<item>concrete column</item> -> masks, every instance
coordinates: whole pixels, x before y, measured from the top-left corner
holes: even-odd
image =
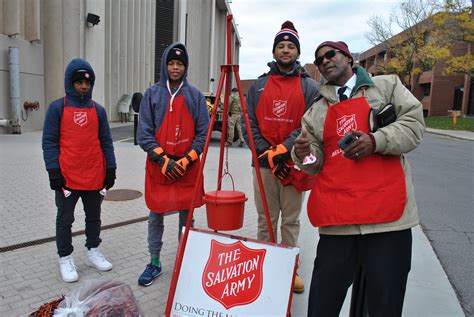
[[[119,67],[120,72],[119,85],[119,94],[118,99],[125,93],[130,93],[127,88],[127,56],[128,36],[127,31],[128,25],[127,21],[128,9],[128,0],[120,0],[120,27],[119,50],[119,62],[120,60]]]
[[[2,22],[3,26],[3,30],[7,36],[16,36],[20,35],[21,31],[21,2],[16,0],[3,0],[3,8],[5,12],[3,17],[4,19]]]
[[[26,0],[25,5],[25,39],[29,41],[35,41],[40,40],[40,0]],[[2,20],[0,17],[0,21]],[[0,10],[1,12],[1,7]]]
[[[84,33],[81,27],[85,25],[82,23],[84,20],[81,14],[82,13],[81,8],[83,1],[71,0],[64,0],[62,3],[62,15],[63,42],[62,48],[64,52],[63,59],[63,63],[65,66],[74,58],[79,57],[83,57],[81,47],[83,43],[83,38],[80,36]]]
[[[146,1],[140,1],[140,21],[139,19],[140,27],[140,42],[139,46],[140,54],[140,61],[139,59],[140,70],[139,72],[140,76],[139,80],[140,86],[140,90],[142,90],[146,88],[146,83],[145,78],[146,74],[145,67],[145,55],[146,47],[145,43],[146,29]]]
[[[177,22],[175,23],[177,26],[177,41],[186,44],[186,24],[187,4],[187,0],[178,0],[179,4],[178,8],[179,8],[177,16]]]
[[[110,92],[111,80],[110,82],[111,76],[111,58],[110,60],[111,52],[111,0],[105,0],[105,16],[104,20],[105,31],[104,52],[105,60],[104,65],[105,71],[104,94],[105,99],[104,101],[104,105],[106,109],[110,109],[110,104],[111,96]]]
[[[4,21],[3,12],[3,1],[0,1],[0,22],[1,20],[0,25],[0,34],[4,34],[3,25]]]
[[[150,75],[149,79],[150,85],[154,85],[155,64],[156,53],[155,52],[155,46],[156,24],[156,0],[152,0],[151,15],[151,23],[150,27],[151,31],[150,37],[151,35],[150,56]]]
[[[118,116],[117,109],[116,105],[119,98],[119,79],[121,75],[119,58],[120,44],[120,1],[110,1],[111,13],[110,17],[111,21],[110,38],[111,38],[110,45],[110,76],[109,80],[110,84],[109,115],[112,121],[118,120]]]
[[[145,71],[144,75],[145,75],[143,79],[144,87],[145,88],[150,86],[150,60],[151,50],[150,43],[151,37],[150,39],[151,31],[151,0],[146,0],[146,6],[145,31],[146,29],[145,36],[145,48],[144,46],[145,54],[145,58],[144,62],[145,66]]]
[[[133,75],[134,73],[134,57],[135,51],[133,43],[135,23],[134,22],[134,11],[135,9],[134,0],[128,0],[127,21],[127,36],[128,40],[126,44],[127,50],[127,91],[133,94],[135,92],[134,87]]]
[[[48,51],[44,55],[45,92],[45,103],[47,105],[65,93],[64,90],[64,74],[63,35],[63,29],[62,25],[63,21],[62,14],[63,16],[63,0],[44,0],[43,3],[43,12],[42,12],[44,20],[43,33],[43,42],[44,48]]]
[[[140,0],[134,0],[134,32],[133,41],[134,57],[133,62],[134,66],[133,79],[134,87],[134,91],[138,92],[142,92],[142,86],[141,88],[139,82],[140,76],[140,69],[139,65],[140,65],[139,61],[140,55],[140,34],[141,30],[140,23]]]
[[[96,79],[93,92],[93,99],[105,107],[107,106],[105,103],[106,76],[105,57],[105,43],[106,39],[105,32],[106,26],[105,15],[105,0],[86,0],[86,3],[84,11],[84,20],[89,12],[90,13],[100,16],[100,20],[99,24],[92,27],[89,27],[85,21],[84,57],[90,63],[93,68],[96,75]]]
[[[220,79],[216,78],[215,77],[215,55],[215,30],[216,8],[216,0],[212,0],[212,2],[211,7],[212,5],[211,14],[211,19],[210,42],[209,53],[210,51],[209,58],[209,66],[208,91],[211,92],[216,92],[214,91],[214,87],[215,83]],[[210,81],[212,77],[213,81]]]

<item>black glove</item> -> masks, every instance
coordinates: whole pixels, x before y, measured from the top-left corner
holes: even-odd
[[[106,175],[104,180],[104,184],[103,186],[108,190],[113,187],[115,182],[116,176],[116,170],[114,169],[107,169],[106,171]]]
[[[150,159],[151,160],[157,163],[159,162],[161,158],[164,154],[163,148],[159,147],[154,150],[152,150],[148,152]]]
[[[284,161],[276,164],[272,170],[273,175],[279,179],[281,181],[282,181],[289,175],[290,169],[289,165]]]
[[[169,158],[167,155],[162,155],[158,163],[161,168],[161,173],[169,180],[176,180],[183,176],[185,174],[186,170],[179,164],[174,160]]]
[[[65,184],[64,178],[60,170],[61,169],[53,169],[48,171],[50,184],[50,188],[53,190],[62,190],[62,189]]]

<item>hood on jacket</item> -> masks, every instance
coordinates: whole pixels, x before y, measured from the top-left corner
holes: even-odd
[[[166,88],[166,82],[167,82],[169,78],[167,68],[167,60],[171,50],[175,48],[177,48],[183,51],[186,55],[188,62],[189,58],[187,50],[184,44],[177,42],[175,42],[167,47],[164,52],[162,56],[160,68],[160,77],[159,84],[165,86]],[[187,77],[188,67],[186,67],[183,76],[182,80],[183,82],[183,86],[187,84]]]
[[[66,67],[64,79],[65,92],[68,97],[79,100],[90,100],[92,97],[92,91],[94,86],[95,80],[95,74],[92,67],[86,60],[80,58],[76,58],[71,60],[67,67]],[[90,83],[91,81],[91,89],[87,94],[83,95],[79,93],[74,89],[72,79],[72,75],[79,70],[85,70],[91,74]]]

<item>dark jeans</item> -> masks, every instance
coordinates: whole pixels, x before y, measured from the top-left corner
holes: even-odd
[[[412,238],[411,229],[399,231],[373,234],[340,236],[332,235],[320,235],[313,272],[308,302],[308,317],[321,316],[339,316],[348,288],[352,284],[356,270],[360,264],[363,268],[366,280],[368,307],[369,316],[401,316],[406,287],[407,279],[411,266]]]
[[[62,257],[70,255],[74,249],[72,243],[72,225],[75,219],[74,216],[74,210],[79,198],[81,198],[84,207],[85,217],[85,228],[86,242],[85,246],[89,249],[98,247],[101,242],[100,236],[101,226],[101,206],[104,196],[100,195],[99,191],[79,191],[73,190],[68,198],[64,197],[64,194],[60,191],[55,191],[55,200],[57,208],[56,227],[56,240],[58,255]]]

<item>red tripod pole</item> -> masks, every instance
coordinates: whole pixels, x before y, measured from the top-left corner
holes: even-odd
[[[202,180],[204,167],[206,160],[213,128],[215,122],[217,110],[224,81],[226,79],[226,87],[224,97],[224,102],[222,130],[220,145],[220,152],[218,176],[218,187],[220,187],[220,179],[222,175],[224,150],[227,133],[228,104],[231,84],[231,71],[235,75],[239,96],[242,103],[242,108],[251,150],[261,196],[270,237],[271,242],[275,242],[272,226],[262,180],[258,160],[255,149],[255,144],[251,132],[246,103],[242,93],[240,78],[238,72],[238,65],[231,65],[231,27],[232,15],[227,15],[227,57],[228,65],[221,65],[221,73],[215,99],[209,126],[203,151],[197,179],[194,189],[193,199],[189,208],[189,212],[185,229],[180,241],[178,248],[166,306],[165,316],[169,317],[171,312],[173,302],[185,250],[194,213],[194,205],[197,200],[199,192],[199,185]]]

